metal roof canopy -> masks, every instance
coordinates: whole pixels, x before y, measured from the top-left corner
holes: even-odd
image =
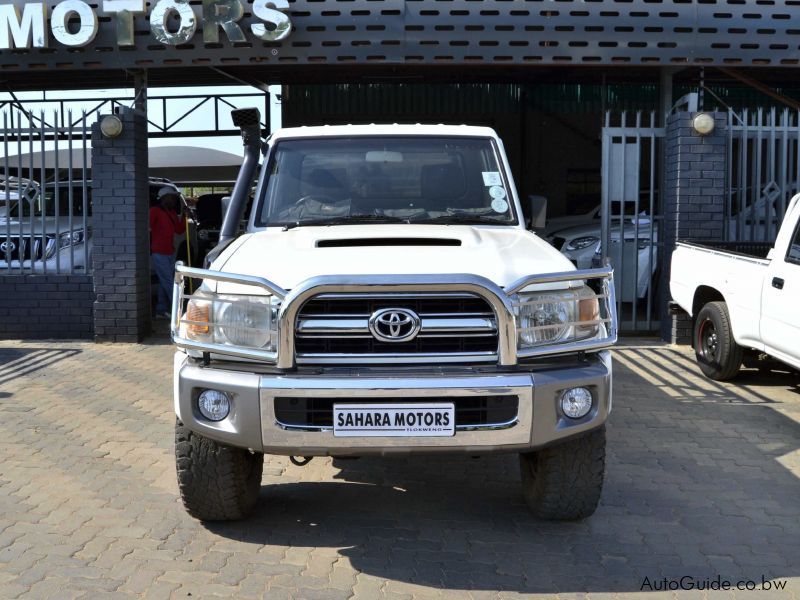
[[[165,177],[176,183],[232,183],[235,179],[242,161],[242,156],[211,148],[192,146],[154,146],[149,148],[149,175],[156,177]],[[23,173],[31,169],[38,174],[44,166],[49,170],[56,164],[60,165],[60,170],[66,170],[71,163],[77,169],[84,169],[84,164],[81,146],[40,152],[9,156],[7,160],[10,172],[21,166]],[[85,169],[91,169],[91,151],[86,154]]]
[[[135,17],[133,47],[118,47],[114,15],[93,4],[100,21],[96,38],[84,47],[65,47],[50,36],[49,48],[0,51],[0,79],[12,90],[95,88],[132,85],[135,70],[148,70],[149,86],[229,84],[232,77],[247,83],[308,83],[362,81],[521,81],[536,77],[541,70],[580,71],[580,77],[593,78],[600,72],[613,73],[618,66],[620,78],[652,78],[653,67],[725,66],[735,68],[800,66],[799,30],[792,25],[800,19],[800,6],[787,3],[753,4],[716,1],[633,0],[623,3],[612,0],[533,0],[521,3],[504,0],[451,0],[447,2],[416,0],[293,0],[289,11],[293,32],[281,42],[263,42],[249,32],[255,22],[252,0],[242,0],[245,12],[238,24],[246,34],[245,42],[231,43],[221,30],[218,43],[204,43],[201,3],[191,3],[200,27],[187,43],[170,47],[156,40],[150,29],[149,16],[156,1],[147,2],[147,12]],[[11,0],[19,8],[35,3],[28,0]],[[46,0],[49,14],[60,0]],[[787,78],[781,68],[771,75]]]

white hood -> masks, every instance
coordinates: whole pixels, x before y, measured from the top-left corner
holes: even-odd
[[[229,247],[211,267],[215,270],[263,277],[289,291],[307,278],[322,275],[420,274],[451,274],[464,273],[482,276],[503,287],[523,276],[575,270],[572,263],[536,235],[515,227],[483,227],[397,224],[393,225],[355,225],[320,227],[299,227],[285,231],[276,228],[245,235]],[[319,247],[318,243],[342,240],[373,240],[381,238],[412,238],[457,241],[461,245],[370,245],[335,247]],[[240,286],[221,284],[218,291],[230,293],[252,292],[252,288],[243,291]]]

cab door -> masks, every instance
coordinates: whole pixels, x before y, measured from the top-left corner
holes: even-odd
[[[795,366],[800,366],[800,221],[792,233],[787,249],[781,255],[777,254],[782,245],[776,244],[776,255],[771,260],[763,286],[761,321],[761,337],[768,353]]]

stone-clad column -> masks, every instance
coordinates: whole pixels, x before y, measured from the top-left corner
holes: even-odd
[[[145,115],[141,112],[121,107],[115,114],[122,120],[122,131],[118,137],[110,138],[103,135],[100,129],[101,116],[92,128],[93,275],[96,298],[94,305],[94,326],[95,340],[99,342],[138,342],[150,331],[150,282],[148,214],[149,209],[147,124]]]
[[[677,241],[704,240],[722,241],[724,236],[726,159],[727,143],[726,116],[722,113],[714,113],[715,127],[713,133],[703,136],[697,133],[692,126],[692,120],[696,113],[683,112],[670,115],[667,121],[664,155],[665,172],[663,201],[662,205],[664,218],[663,245],[664,258],[660,281],[663,306],[662,338],[675,343],[690,343],[691,324],[686,316],[666,314],[666,302],[669,298],[669,285],[671,256]]]

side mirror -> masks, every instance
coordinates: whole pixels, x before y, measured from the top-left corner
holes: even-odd
[[[220,199],[221,207],[221,215],[224,222],[225,217],[227,214],[231,201],[231,196],[225,196]]]
[[[526,218],[526,224],[529,230],[541,229],[544,228],[546,224],[547,202],[547,198],[539,195],[531,195],[527,197],[527,201],[524,208],[527,208]]]

